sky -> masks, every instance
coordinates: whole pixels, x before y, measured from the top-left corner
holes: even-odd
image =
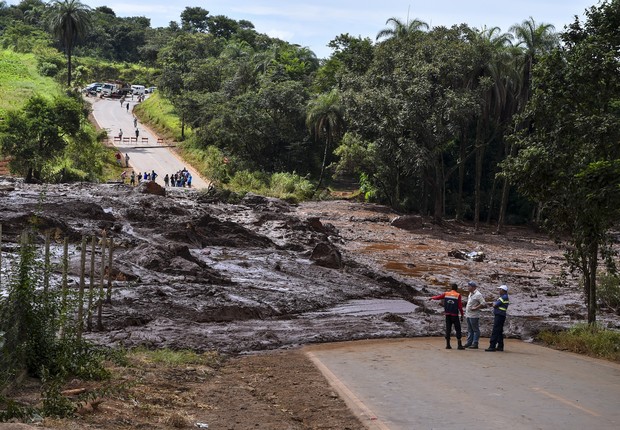
[[[537,23],[553,24],[558,32],[574,20],[575,14],[582,20],[585,9],[597,4],[597,0],[395,0],[161,0],[80,0],[85,4],[93,8],[104,5],[110,7],[119,17],[142,16],[151,19],[151,27],[167,27],[170,21],[180,22],[180,14],[187,7],[202,7],[212,15],[224,15],[236,20],[250,20],[255,26],[256,31],[309,48],[320,58],[327,58],[331,53],[328,43],[340,34],[348,33],[352,36],[370,37],[374,42],[377,33],[386,27],[386,20],[394,16],[402,21],[419,19],[433,26],[448,26],[464,23],[477,28],[498,26],[506,33],[511,25],[520,23],[532,16]],[[18,4],[19,0],[9,0],[7,4]]]

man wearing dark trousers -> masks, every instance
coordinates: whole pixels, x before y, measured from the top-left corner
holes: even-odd
[[[450,342],[450,338],[453,325],[454,326],[458,343],[458,349],[461,350],[465,349],[461,341],[462,336],[461,329],[461,322],[463,319],[463,311],[461,294],[459,293],[457,284],[453,283],[451,286],[451,290],[445,293],[429,298],[429,300],[444,300],[444,309],[446,329],[445,333],[446,345],[446,349],[452,349]],[[460,314],[460,321],[459,318],[459,312]]]
[[[507,309],[509,305],[508,288],[506,285],[502,285],[498,287],[501,296],[493,303],[494,323],[490,340],[490,347],[484,350],[488,352],[500,351],[504,351],[504,340],[503,329],[507,314]]]

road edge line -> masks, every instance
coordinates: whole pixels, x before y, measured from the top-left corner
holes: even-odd
[[[328,382],[336,391],[344,401],[351,411],[356,415],[368,430],[390,430],[388,426],[378,419],[376,415],[350,390],[346,386],[338,377],[325,366],[315,354],[309,351],[304,351],[305,354],[326,378]]]

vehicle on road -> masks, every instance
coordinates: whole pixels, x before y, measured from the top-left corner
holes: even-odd
[[[145,86],[141,85],[131,85],[131,88],[132,94],[137,95],[141,95],[145,94],[145,90],[146,90]]]
[[[102,97],[109,97],[118,90],[119,86],[118,84],[114,83],[105,83],[101,86],[101,90],[100,92]]]
[[[154,86],[150,86],[152,87],[149,87],[145,89],[145,93],[147,93],[147,94],[155,92],[157,89],[158,88]]]
[[[88,94],[91,95],[97,95],[101,90],[103,83],[91,83],[85,87],[83,91]]]

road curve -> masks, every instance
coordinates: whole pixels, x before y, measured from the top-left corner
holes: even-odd
[[[163,179],[166,174],[173,174],[185,168],[192,174],[192,188],[200,189],[208,187],[209,182],[203,178],[191,167],[187,165],[168,147],[160,141],[156,135],[138,121],[137,128],[139,133],[136,140],[134,123],[133,108],[138,103],[130,98],[122,105],[118,99],[96,98],[87,98],[92,104],[94,118],[100,127],[107,130],[110,140],[114,142],[114,146],[123,154],[122,163],[125,167],[125,155],[129,155],[129,166],[137,173],[155,171],[158,175],[156,182],[163,186]],[[120,141],[115,139],[119,134],[119,130],[123,130],[123,137]],[[129,109],[125,106],[129,103]]]
[[[380,430],[443,429],[569,429],[611,430],[620,428],[620,365],[575,354],[563,352],[516,340],[507,340],[504,352],[486,352],[482,349],[461,351],[444,349],[444,340],[439,338],[414,338],[336,343],[305,347],[305,351],[368,429]],[[488,347],[488,340],[481,344]]]

